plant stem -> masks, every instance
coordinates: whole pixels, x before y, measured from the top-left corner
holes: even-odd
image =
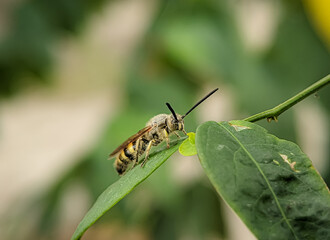
[[[254,122],[262,119],[267,118],[268,121],[274,120],[276,121],[279,115],[291,107],[310,95],[316,92],[316,91],[330,83],[330,74],[329,74],[315,83],[310,86],[296,95],[275,107],[271,109],[265,111],[254,115],[244,119],[245,121]]]

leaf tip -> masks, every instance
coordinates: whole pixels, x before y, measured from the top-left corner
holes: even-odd
[[[197,154],[197,152],[195,144],[195,133],[193,132],[189,132],[188,134],[187,132],[188,138],[183,141],[179,148],[179,151],[181,155],[186,156],[192,156]]]

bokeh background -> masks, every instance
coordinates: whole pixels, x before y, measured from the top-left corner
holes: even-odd
[[[123,0],[119,1],[91,0],[52,1],[48,0],[0,0],[0,95],[1,99],[0,130],[0,239],[69,239],[79,222],[101,192],[118,178],[113,168],[113,160],[107,161],[108,154],[123,141],[136,132],[154,115],[169,112],[164,103],[169,101],[177,112],[184,113],[198,100],[213,88],[219,87],[220,91],[205,102],[186,119],[186,131],[194,131],[199,123],[209,120],[219,121],[241,119],[275,106],[326,75],[330,73],[330,4],[328,0],[222,0]],[[83,239],[194,239],[255,239],[236,216],[217,195],[200,167],[197,157],[182,157],[177,153],[150,177],[106,214],[84,235]],[[329,148],[329,126],[330,90],[326,87],[281,115],[278,123],[268,123],[264,120],[258,123],[275,135],[298,143],[311,159],[329,185],[330,179]]]

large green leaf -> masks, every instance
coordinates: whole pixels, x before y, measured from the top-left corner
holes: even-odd
[[[149,176],[169,158],[179,147],[179,143],[183,141],[183,139],[179,139],[181,140],[176,141],[174,146],[168,149],[164,149],[163,144],[155,149],[154,154],[151,154],[148,160],[144,167],[137,166],[128,172],[117,181],[108,187],[98,198],[92,207],[87,213],[83,219],[78,226],[71,239],[71,240],[78,239],[83,235],[83,233],[103,215],[125,196],[129,193],[139,184],[143,181]]]
[[[277,138],[258,125],[243,121],[220,122],[207,122],[198,127],[196,135],[196,148],[202,165],[211,182],[222,197],[240,217],[255,235],[259,239],[330,239],[330,197],[328,188],[307,157],[296,144]]]

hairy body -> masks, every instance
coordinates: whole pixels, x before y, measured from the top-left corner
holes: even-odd
[[[177,131],[181,131],[185,133],[184,127],[184,123],[181,115],[176,114],[177,121],[171,114],[159,114],[150,119],[147,123],[145,128],[141,130],[136,134],[131,137],[114,151],[110,156],[111,157],[118,154],[115,161],[114,165],[119,175],[125,173],[130,163],[133,163],[133,167],[139,162],[138,158],[145,152],[146,152],[145,158],[141,166],[145,164],[148,158],[150,150],[152,146],[156,146],[164,140],[167,142],[167,147],[169,147],[169,135],[173,133],[179,137]]]
[[[137,133],[130,137],[110,154],[110,158],[117,156],[114,165],[119,175],[124,174],[127,170],[128,166],[133,162],[133,167],[139,162],[138,159],[145,151],[145,158],[141,165],[142,166],[145,164],[148,158],[151,147],[160,144],[164,140],[166,140],[167,146],[169,149],[169,135],[173,133],[180,137],[177,132],[180,131],[186,134],[184,127],[184,123],[183,119],[194,109],[201,103],[219,89],[217,87],[198,102],[184,115],[176,114],[174,110],[168,102],[166,104],[172,114],[159,114],[152,118],[147,122],[146,127],[142,129]]]

